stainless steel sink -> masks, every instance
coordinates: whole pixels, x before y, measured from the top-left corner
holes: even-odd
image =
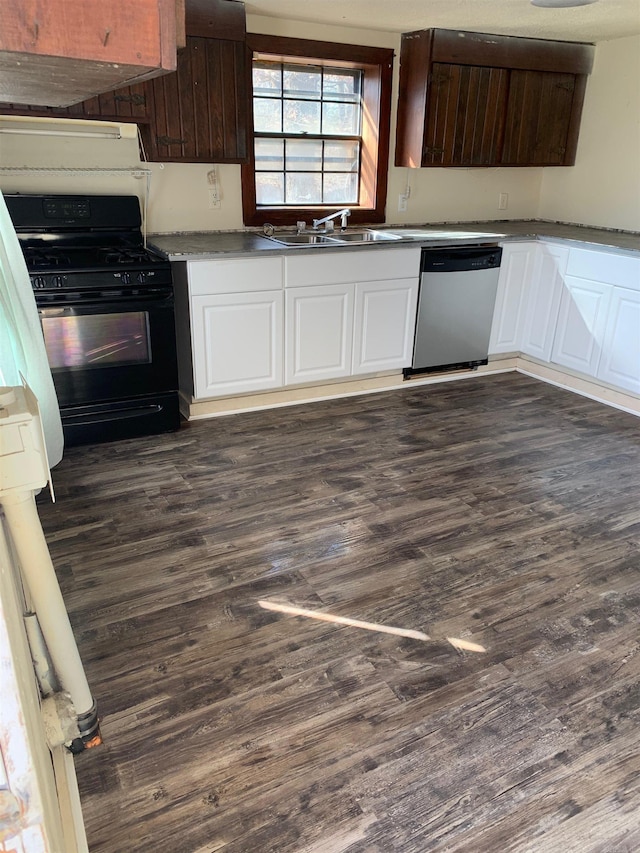
[[[362,243],[388,241],[402,239],[401,236],[389,232],[366,229],[361,231],[341,232],[332,235],[333,239],[343,242],[352,243]]]
[[[325,245],[337,245],[337,241],[325,235],[311,232],[307,233],[280,232],[276,232],[272,235],[263,234],[264,237],[285,246]]]
[[[261,235],[284,246],[317,246],[321,245],[336,246],[343,244],[355,244],[399,240],[401,236],[388,232],[366,229],[358,231],[332,232],[328,234],[315,232],[307,232],[297,233],[285,231]]]

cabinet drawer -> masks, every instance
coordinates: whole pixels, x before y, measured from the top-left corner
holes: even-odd
[[[571,248],[566,271],[568,275],[590,280],[621,286],[633,290],[640,291],[640,258],[619,254],[609,251],[601,251]]]
[[[187,265],[188,269],[189,291],[191,296],[227,293],[252,292],[282,289],[282,257],[259,258],[219,260],[190,261]]]
[[[326,250],[321,253],[308,254],[301,252],[293,256],[285,256],[285,287],[310,286],[325,284],[336,284],[415,277],[419,277],[420,255],[420,248],[349,251],[343,248],[335,251]]]

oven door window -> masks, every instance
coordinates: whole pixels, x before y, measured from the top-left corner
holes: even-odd
[[[52,369],[92,368],[147,364],[151,362],[151,349],[149,327],[149,316],[147,311],[129,311],[125,312],[51,316],[53,312],[47,311],[48,315],[41,318],[48,360]]]

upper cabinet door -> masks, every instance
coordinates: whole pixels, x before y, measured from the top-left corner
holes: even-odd
[[[504,69],[440,63],[434,63],[430,79],[430,90],[423,158],[423,165],[458,165],[479,166],[492,164],[497,161],[500,141],[503,133],[505,108],[508,88],[508,72]]]
[[[593,46],[585,44],[433,29],[402,34],[395,165],[412,167],[427,166],[490,166],[573,165],[575,157],[586,79],[592,64]]]
[[[564,165],[568,147],[573,103],[576,93],[577,79],[575,74],[525,70],[513,70],[510,75],[509,96],[507,106],[504,143],[501,159],[502,165]]]
[[[247,161],[247,128],[249,72],[245,42],[199,37],[187,37],[186,47],[179,52],[177,73],[152,80],[148,85],[150,123],[143,130],[143,137],[148,149],[149,159],[153,161],[176,162],[238,163]]]

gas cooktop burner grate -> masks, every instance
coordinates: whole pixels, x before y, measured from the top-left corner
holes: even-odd
[[[134,248],[121,249],[115,248],[98,249],[98,256],[100,261],[106,264],[156,263],[162,259],[150,253],[143,248],[138,249]]]
[[[24,249],[24,255],[27,266],[31,269],[43,269],[70,265],[71,261],[69,255],[62,253],[36,249]]]

